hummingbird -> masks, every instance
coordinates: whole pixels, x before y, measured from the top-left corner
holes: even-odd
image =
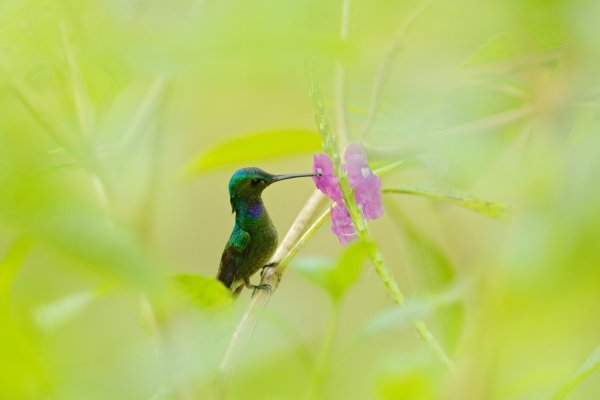
[[[222,255],[217,277],[234,295],[238,295],[243,288],[263,288],[259,285],[252,285],[249,280],[252,275],[265,266],[273,254],[278,244],[278,234],[268,214],[261,197],[263,190],[275,182],[294,178],[315,176],[313,173],[301,174],[274,175],[255,167],[238,169],[229,180],[229,192],[232,211],[235,215],[235,225]]]

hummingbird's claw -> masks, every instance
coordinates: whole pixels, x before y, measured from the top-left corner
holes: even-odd
[[[265,290],[269,292],[272,291],[272,288],[270,284],[260,284],[258,285],[254,285],[254,291],[259,290]]]
[[[263,284],[255,285],[251,284],[249,281],[245,281],[244,284],[245,287],[249,289],[253,289],[253,295],[256,290],[266,290],[270,292],[272,289],[271,285],[267,284]]]
[[[278,266],[278,262],[274,262],[266,265],[262,268],[261,275],[262,276],[264,275],[265,271],[272,268],[276,268]]]
[[[257,285],[253,285],[254,289],[252,295],[253,298],[256,295],[257,291],[264,290],[268,293],[269,293],[273,290],[272,289],[271,285],[267,284],[261,284]]]

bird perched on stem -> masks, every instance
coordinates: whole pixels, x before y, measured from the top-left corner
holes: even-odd
[[[238,170],[233,175],[229,183],[230,200],[232,211],[235,215],[235,226],[223,252],[217,278],[236,295],[245,287],[254,289],[263,287],[259,285],[252,285],[249,280],[252,275],[265,266],[276,249],[278,242],[277,232],[266,210],[261,197],[263,190],[273,183],[288,179],[315,176],[311,173],[305,174],[273,175],[259,168],[252,167]]]

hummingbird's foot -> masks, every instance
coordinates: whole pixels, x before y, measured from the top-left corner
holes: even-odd
[[[254,285],[249,282],[249,280],[245,280],[244,282],[244,286],[249,289],[253,289],[254,291],[259,290],[264,290],[271,291],[272,289],[271,285],[267,284],[264,284]]]
[[[268,264],[263,267],[262,266],[261,272],[261,276],[263,276],[264,275],[266,270],[273,268],[275,268],[279,265],[278,264],[277,262],[273,262]]]
[[[268,292],[272,291],[272,286],[269,284],[260,284],[258,285],[253,285],[254,291],[259,290],[264,290]]]

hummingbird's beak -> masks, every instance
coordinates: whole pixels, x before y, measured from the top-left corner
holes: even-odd
[[[311,173],[308,173],[304,174],[294,174],[274,175],[273,177],[270,181],[270,183],[276,182],[284,180],[289,179],[304,177],[310,177],[317,176],[317,174]]]

